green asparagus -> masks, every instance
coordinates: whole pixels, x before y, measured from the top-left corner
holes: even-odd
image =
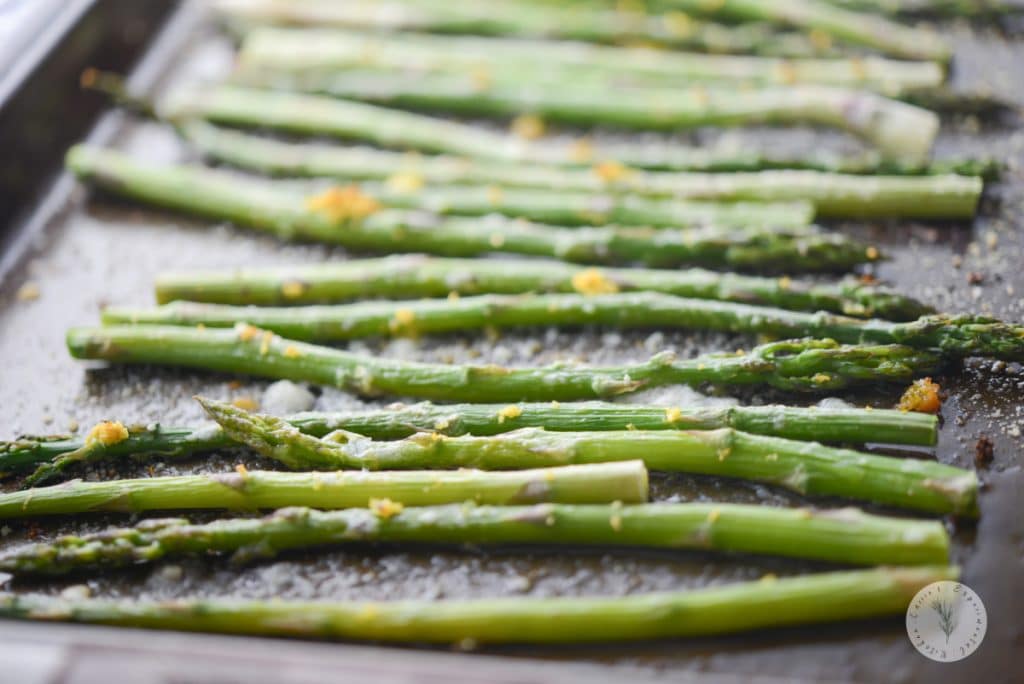
[[[844,387],[887,382],[904,383],[942,368],[944,359],[937,353],[898,345],[842,346],[830,340],[804,340],[769,343],[745,353],[712,354],[681,361],[671,352],[661,352],[644,363],[607,367],[587,367],[562,363],[538,368],[434,364],[385,359],[294,341],[245,325],[233,330],[196,329],[174,326],[112,326],[97,328],[73,328],[67,332],[66,343],[72,357],[116,362],[160,364],[316,383],[370,396],[392,395],[461,402],[483,402],[605,399],[643,389],[674,384],[761,385],[792,391],[830,392]]]
[[[952,48],[942,36],[931,31],[904,26],[876,15],[850,11],[821,0],[728,0],[658,0],[657,6],[670,7],[704,16],[740,21],[765,21],[821,33],[842,41],[875,49],[901,58],[934,60],[947,63],[952,56]]]
[[[430,258],[419,255],[401,255],[388,257],[321,264],[208,271],[169,272],[158,274],[154,290],[159,303],[184,300],[243,305],[317,304],[369,298],[407,298],[483,294],[520,294],[530,292],[575,292],[596,274],[593,269],[548,261],[500,259],[488,260]],[[891,320],[909,320],[934,312],[928,306],[883,287],[852,280],[829,283],[812,283],[783,278],[768,278],[719,273],[700,270],[608,269],[596,271],[619,291],[651,291],[695,298],[770,305],[793,310],[832,311],[860,317],[878,316]]]
[[[558,192],[634,194],[662,198],[760,202],[811,201],[819,217],[858,217],[895,216],[926,218],[972,218],[983,188],[981,178],[950,175],[918,177],[853,175],[791,170],[722,174],[641,171],[607,163],[590,169],[548,167],[536,165],[439,156],[422,157],[369,148],[345,148],[284,142],[216,127],[200,122],[188,122],[180,127],[188,141],[207,157],[249,170],[289,177],[328,177],[351,181],[388,181],[392,185],[406,183],[417,191],[422,183],[433,186],[492,184],[512,188],[541,188]]]
[[[570,228],[536,224],[495,216],[467,218],[446,217],[424,212],[380,209],[376,198],[353,186],[332,189],[305,197],[263,181],[238,178],[217,170],[190,166],[158,166],[142,163],[116,152],[95,148],[75,147],[68,153],[68,167],[84,178],[109,191],[152,204],[255,228],[286,240],[301,239],[321,241],[363,251],[418,251],[453,256],[473,256],[495,252],[557,257],[573,262],[591,263],[639,261],[657,267],[696,262],[772,270],[836,271],[879,258],[878,251],[838,234],[821,232],[804,226],[744,228],[702,227],[675,231],[641,227]],[[802,202],[771,205],[678,205],[663,213],[662,219],[700,220],[714,215],[757,223],[774,219],[798,225],[807,222],[811,208]],[[599,212],[619,208],[632,212],[640,207],[631,201],[601,205],[584,196],[577,219],[601,222],[609,216]],[[493,198],[496,207],[510,195],[500,190],[475,189],[468,193],[476,198],[478,211],[485,211]],[[538,212],[565,212],[567,197],[547,192],[547,206],[532,207]],[[436,193],[413,200],[444,211]]]
[[[606,125],[643,130],[676,131],[704,126],[738,126],[761,123],[776,125],[816,125],[848,131],[864,139],[889,158],[917,164],[927,160],[939,128],[939,118],[933,112],[873,93],[828,86],[806,85],[749,89],[723,86],[639,91],[613,98],[592,88],[567,85],[554,87],[498,82],[482,84],[471,75],[411,74],[348,70],[331,74],[269,79],[259,85],[396,106],[438,110],[464,115],[511,116],[527,112],[559,122],[577,125]],[[222,88],[205,92],[180,105],[192,114],[229,123],[237,118],[229,108],[240,93]],[[336,100],[338,107],[317,103],[318,96],[268,92],[264,97],[302,97],[303,107],[322,107],[321,114],[331,110],[340,118],[333,122],[341,128],[343,115],[353,120],[352,101]],[[431,149],[442,151],[436,142]]]
[[[465,186],[407,189],[383,185],[324,190],[306,186],[282,189],[259,179],[245,179],[201,166],[145,164],[121,153],[100,148],[78,146],[68,151],[67,164],[76,174],[114,192],[177,208],[188,208],[205,215],[230,219],[285,234],[306,233],[319,238],[350,232],[342,225],[371,217],[385,207],[431,212],[434,216],[457,215],[480,216],[495,213],[553,223],[576,225],[602,225],[618,223],[657,228],[721,225],[726,227],[757,226],[792,228],[807,226],[813,217],[813,205],[803,201],[768,203],[718,203],[647,199],[639,197],[553,192],[546,190]],[[399,223],[390,212],[374,223],[393,227]]]
[[[340,137],[370,140],[385,146],[439,151],[497,161],[589,168],[608,162],[634,168],[686,171],[733,172],[790,169],[852,174],[927,175],[955,174],[997,179],[1002,170],[1002,163],[991,158],[983,159],[949,158],[922,164],[886,159],[876,151],[837,155],[817,148],[786,154],[753,148],[749,141],[739,145],[727,137],[713,144],[695,147],[667,141],[654,143],[595,141],[585,138],[569,143],[549,138],[537,142],[506,135],[497,135],[476,127],[445,120],[440,127],[437,119],[406,113],[399,117],[391,110],[381,110],[395,124],[386,128],[373,116],[346,117],[347,124],[340,129],[330,112],[310,118],[301,105],[294,107],[295,97],[287,97],[284,111],[273,115],[278,127],[313,135],[324,133]],[[83,75],[83,86],[107,95],[120,105],[147,117],[170,122],[187,136],[190,130],[199,130],[199,124],[185,112],[168,107],[158,108],[148,99],[128,92],[120,75],[89,69]],[[265,92],[232,90],[230,111],[220,114],[244,126],[264,126],[255,112],[245,110],[239,98],[260,98],[252,102],[253,106],[266,107]],[[434,136],[419,136],[407,127],[432,129]],[[281,106],[282,99],[278,93],[271,99],[276,112]],[[329,101],[317,98],[318,107],[334,107]],[[359,108],[345,107],[344,112],[350,115]]]
[[[794,57],[804,57],[830,53],[830,47],[798,32],[783,32],[768,24],[725,25],[696,19],[677,12],[655,15],[618,8],[569,7],[554,5],[539,7],[519,2],[489,2],[485,7],[472,2],[411,3],[406,0],[391,0],[368,7],[364,4],[344,3],[298,3],[273,0],[250,1],[220,0],[217,9],[231,20],[245,24],[270,22],[302,26],[333,27],[377,31],[427,31],[438,33],[572,39],[600,43],[637,42],[716,53],[749,53]]]
[[[949,17],[981,18],[988,19],[1024,13],[1024,5],[1003,0],[829,0],[834,4],[850,9],[896,16]]]
[[[63,536],[50,543],[31,544],[0,553],[0,571],[21,575],[36,574],[56,575],[87,567],[111,567],[149,563],[182,555],[231,553],[235,562],[271,557],[286,550],[359,542],[496,545],[505,544],[570,545],[712,550],[731,553],[753,553],[864,565],[922,565],[948,563],[949,540],[942,523],[866,515],[857,509],[827,510],[793,509],[731,504],[687,503],[683,504],[605,505],[542,504],[508,507],[453,505],[403,509],[378,503],[379,510],[352,509],[329,512],[300,508],[283,508],[262,519],[236,518],[195,525],[184,519],[150,519],[138,525],[77,536]]]
[[[851,158],[830,156],[815,152],[797,157],[779,157],[745,148],[709,149],[662,143],[644,144],[593,143],[587,138],[566,142],[554,140],[529,140],[453,121],[329,97],[223,86],[202,92],[180,93],[161,108],[160,115],[164,120],[181,121],[196,118],[238,126],[278,129],[304,135],[319,135],[368,141],[382,146],[495,160],[583,167],[607,160],[639,168],[679,170],[752,171],[768,168],[790,168],[857,173],[921,174],[959,172],[971,175],[992,174],[992,162],[950,161],[931,165],[923,160],[893,159],[891,155],[871,153]],[[891,123],[880,119],[874,131],[882,135]],[[931,120],[924,130],[915,131],[929,138],[933,128]],[[891,122],[894,129],[902,129],[902,124]],[[870,117],[868,109],[854,108]]]
[[[921,349],[936,349],[951,357],[981,356],[1011,361],[1024,361],[1024,326],[973,315],[931,315],[904,324],[877,319],[864,320],[835,314],[801,312],[729,302],[683,298],[656,292],[609,293],[609,280],[594,280],[595,294],[485,295],[448,300],[372,301],[344,305],[293,307],[243,307],[180,301],[153,308],[109,307],[102,312],[104,325],[132,324],[230,327],[246,322],[296,341],[327,342],[382,336],[410,336],[491,328],[498,329],[529,326],[576,326],[592,324],[621,328],[699,329],[768,335],[774,338],[817,337],[852,344],[900,344]]]
[[[441,73],[463,73],[485,84],[502,79],[519,83],[576,84],[597,77],[597,83],[620,77],[634,84],[670,88],[702,81],[721,84],[730,80],[749,83],[789,85],[807,83],[860,87],[893,95],[943,85],[943,69],[931,62],[907,62],[875,58],[783,60],[758,57],[691,54],[648,49],[597,46],[574,43],[405,34],[393,36],[342,31],[278,29],[265,29],[246,34],[238,57],[242,74],[257,78],[269,74],[321,74],[371,68],[375,69]]]
[[[819,444],[744,433],[729,428],[707,431],[662,431],[549,432],[531,427],[496,436],[447,437],[434,433],[422,433],[399,441],[375,442],[355,434],[337,430],[322,438],[304,434],[282,418],[249,413],[223,402],[200,398],[200,402],[231,438],[293,468],[322,468],[397,469],[422,467],[498,469],[598,463],[641,458],[649,469],[746,479],[775,485],[804,495],[847,497],[935,513],[954,513],[967,516],[977,516],[977,476],[971,471],[933,462],[872,455],[855,451],[826,447]],[[511,405],[505,413],[510,421],[516,420],[517,406]]]
[[[957,567],[928,567],[883,568],[814,574],[781,579],[771,578],[697,590],[608,598],[511,598],[432,601],[328,602],[263,601],[220,599],[194,599],[167,601],[124,601],[56,598],[39,595],[0,595],[0,616],[51,621],[58,620],[149,628],[281,636],[463,644],[608,642],[715,635],[786,626],[903,615],[914,595],[929,583],[959,578]]]
[[[557,404],[517,404],[518,416],[509,421],[505,404],[434,405],[426,402],[408,406],[400,405],[383,409],[330,413],[301,413],[285,419],[304,433],[321,437],[338,428],[380,440],[400,439],[425,430],[447,435],[494,435],[526,427],[537,427],[552,431],[663,430],[706,430],[731,427],[741,431],[800,440],[817,440],[840,443],[882,443],[933,447],[937,440],[937,416],[927,414],[892,410],[812,407],[805,408],[776,405],[714,407],[692,406],[662,407],[594,402]],[[23,437],[0,444],[0,472],[22,472],[35,469],[25,482],[34,485],[56,477],[75,464],[148,456],[179,457],[237,445],[218,425],[180,427],[156,425],[127,425],[128,437],[108,443],[90,436]]]
[[[54,485],[0,494],[0,519],[95,512],[132,513],[157,510],[210,509],[252,510],[299,506],[333,509],[366,507],[372,499],[386,499],[398,504],[422,506],[468,501],[497,505],[512,505],[544,502],[575,503],[643,503],[648,497],[647,471],[640,460],[494,473],[463,469],[457,471],[347,472],[288,473],[271,471],[249,471],[240,467],[237,472],[88,482],[77,480]]]

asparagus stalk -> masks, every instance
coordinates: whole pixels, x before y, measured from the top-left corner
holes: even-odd
[[[852,10],[878,13],[892,16],[931,17],[951,18],[956,17],[990,19],[1024,13],[1024,5],[1003,0],[829,0],[835,4]]]
[[[395,36],[332,30],[260,29],[246,35],[239,54],[240,69],[247,75],[320,73],[369,68],[423,72],[474,73],[478,79],[573,84],[582,80],[622,77],[641,84],[674,87],[697,81],[718,82],[733,80],[751,83],[790,85],[808,83],[859,87],[895,95],[908,91],[941,86],[945,78],[942,69],[933,62],[905,62],[877,58],[849,59],[809,59],[787,60],[758,57],[691,54],[641,48],[609,47],[566,42],[515,40],[406,34]]]
[[[529,326],[576,326],[593,324],[622,328],[701,329],[732,332],[765,334],[775,338],[815,337],[853,344],[899,344],[921,349],[938,349],[949,357],[982,356],[1011,361],[1024,361],[1024,326],[979,316],[934,315],[903,323],[873,319],[865,320],[833,314],[800,312],[729,302],[682,298],[655,292],[603,294],[487,295],[450,300],[372,301],[343,305],[296,307],[243,307],[180,301],[153,308],[109,307],[102,312],[104,325],[130,324],[232,327],[245,322],[292,339],[310,342],[326,342],[382,336],[401,336]]]
[[[254,228],[287,240],[304,238],[366,251],[420,251],[452,256],[473,256],[495,252],[557,257],[574,262],[593,263],[635,261],[663,267],[698,261],[729,266],[768,269],[843,270],[879,257],[878,251],[836,234],[827,234],[796,225],[789,227],[735,228],[707,227],[678,231],[612,226],[584,229],[534,224],[495,216],[470,218],[445,217],[425,212],[377,209],[377,198],[355,188],[337,189],[307,197],[275,187],[271,183],[242,179],[215,170],[191,166],[155,166],[137,162],[117,152],[76,146],[68,153],[68,168],[106,190],[148,203]],[[811,207],[803,203],[728,205],[676,205],[672,207],[642,207],[631,200],[601,205],[584,196],[579,203],[577,220],[604,221],[610,216],[602,210],[633,212],[660,211],[663,222],[675,219],[699,222],[716,214],[718,218],[759,223],[775,219],[790,224],[807,223]],[[475,189],[462,197],[467,201],[476,201],[475,210],[483,212],[495,199],[494,209],[524,200],[522,194],[510,198],[507,192]],[[547,192],[537,206],[517,205],[541,214],[572,216],[566,197]],[[341,210],[348,199],[370,213],[360,216],[336,215],[330,205],[321,209],[312,203],[337,200]],[[416,197],[390,193],[394,197],[445,210],[438,193]],[[464,202],[462,209],[474,208]]]
[[[498,436],[447,437],[427,432],[403,440],[375,443],[363,437],[337,430],[322,438],[304,434],[281,418],[247,413],[229,404],[201,398],[200,403],[233,439],[293,468],[335,468],[400,469],[425,466],[450,468],[468,466],[497,469],[600,463],[641,458],[650,469],[762,481],[809,496],[841,496],[936,513],[952,513],[977,516],[977,477],[972,471],[932,462],[886,457],[811,443],[743,433],[729,428],[707,431],[548,432],[530,427]]]
[[[303,433],[321,437],[338,428],[379,440],[400,439],[426,430],[445,435],[495,435],[530,426],[552,431],[665,430],[707,430],[729,427],[745,432],[802,440],[817,440],[840,443],[887,443],[930,447],[936,444],[938,419],[935,415],[900,411],[813,407],[805,408],[776,405],[715,407],[691,406],[664,407],[594,402],[557,404],[545,403],[516,404],[518,414],[512,420],[505,404],[436,405],[424,402],[409,406],[399,405],[383,409],[334,413],[304,413],[284,418]],[[188,427],[129,425],[127,438],[110,443],[69,436],[37,437],[28,436],[0,444],[0,471],[11,473],[35,469],[25,482],[32,486],[57,476],[75,464],[145,456],[177,457],[236,446],[217,424]]]
[[[853,157],[837,157],[815,153],[793,157],[749,150],[697,148],[664,143],[652,145],[593,143],[586,139],[568,143],[557,141],[530,141],[450,120],[320,96],[223,86],[200,93],[183,93],[161,107],[160,118],[180,121],[197,118],[244,127],[269,128],[304,135],[319,135],[370,142],[380,146],[451,154],[487,159],[571,166],[587,165],[605,160],[617,161],[631,167],[676,170],[742,171],[769,168],[794,168],[855,173],[923,174],[957,172],[969,175],[992,175],[994,162],[967,160],[953,160],[929,164],[922,160],[896,159],[873,151]],[[851,104],[849,111],[869,111]]]
[[[602,164],[591,169],[554,167],[441,156],[421,157],[371,148],[345,148],[285,142],[216,127],[200,122],[190,122],[180,127],[188,141],[207,157],[246,169],[283,176],[335,178],[352,181],[405,181],[435,186],[492,184],[514,188],[541,188],[559,192],[632,194],[662,198],[769,202],[806,200],[812,202],[819,217],[902,216],[924,218],[967,218],[973,216],[983,188],[982,179],[951,174],[919,177],[853,175],[791,170],[723,174],[640,171]]]
[[[595,271],[567,264],[529,260],[482,260],[434,258],[417,255],[396,256],[322,264],[229,270],[168,272],[158,274],[155,285],[156,298],[161,304],[177,300],[243,305],[308,304],[334,303],[353,299],[435,297],[489,293],[516,294],[531,292],[577,292],[581,282],[593,276]],[[928,307],[889,289],[852,280],[826,284],[719,273],[700,270],[606,269],[597,272],[619,292],[650,291],[686,297],[778,306],[787,309],[816,311],[825,310],[863,317],[877,316],[892,320],[910,320],[934,311]]]
[[[496,643],[560,643],[625,641],[716,635],[768,628],[903,615],[916,592],[932,582],[958,579],[957,567],[882,568],[814,574],[768,581],[763,580],[697,590],[608,598],[537,598],[525,597],[439,601],[336,602],[259,601],[220,599],[195,599],[168,601],[124,601],[55,598],[38,595],[0,595],[0,613],[6,617],[52,621],[57,620],[162,629],[381,641],[477,644]]]
[[[101,568],[150,563],[183,555],[231,553],[236,562],[269,557],[290,550],[358,542],[496,545],[507,544],[601,546],[712,550],[730,553],[753,553],[863,565],[926,565],[948,563],[949,540],[942,523],[867,515],[857,509],[813,510],[730,504],[687,503],[683,504],[604,505],[542,504],[506,507],[449,505],[386,511],[384,515],[363,508],[326,512],[304,508],[283,508],[261,519],[241,518],[194,525],[183,519],[148,520],[136,526],[111,529],[98,533],[61,537],[52,542],[22,546],[0,554],[0,570],[19,575],[37,574],[56,575],[88,567]]]
[[[403,107],[439,110],[465,115],[506,116],[530,112],[558,122],[584,126],[605,125],[643,130],[676,131],[704,126],[739,126],[760,123],[776,125],[816,125],[847,131],[874,145],[885,157],[920,164],[929,157],[940,123],[935,113],[872,93],[829,86],[807,85],[742,89],[724,87],[636,91],[625,97],[612,98],[591,88],[570,86],[549,87],[504,82],[482,83],[472,75],[386,73],[378,71],[348,71],[261,81],[260,85]],[[231,116],[222,116],[220,97],[226,93],[216,90],[184,106],[194,114],[231,123]],[[343,100],[337,115],[352,104]],[[317,107],[315,99],[303,105]]]
[[[489,2],[486,8],[474,3],[415,3],[392,1],[370,5],[351,3],[298,3],[275,0],[222,0],[216,4],[219,11],[233,21],[341,28],[377,31],[426,31],[437,33],[572,39],[600,43],[637,42],[716,53],[750,53],[796,57],[826,54],[830,49],[798,32],[783,32],[768,24],[723,25],[671,12],[659,15],[621,9],[552,5],[540,6],[519,2]]]
[[[671,7],[701,15],[740,21],[765,21],[821,33],[842,41],[875,49],[898,57],[948,62],[952,56],[952,48],[943,37],[934,32],[905,26],[875,15],[850,11],[821,0],[778,0],[771,2],[760,0],[723,0],[710,3],[705,0],[659,0],[659,6]]]
[[[898,345],[842,346],[830,340],[806,340],[768,343],[745,353],[713,354],[681,361],[671,352],[658,353],[645,363],[608,367],[591,367],[560,364],[537,368],[508,368],[500,366],[459,366],[383,359],[280,338],[270,332],[243,325],[235,330],[193,329],[175,326],[113,326],[98,328],[72,328],[65,339],[73,358],[98,359],[121,363],[150,363],[311,382],[369,396],[392,395],[461,402],[550,401],[605,399],[639,390],[675,384],[759,385],[794,391],[827,392],[849,386],[888,382],[904,383],[915,377],[937,371],[944,362],[939,354]]]
[[[423,506],[470,501],[484,504],[511,505],[545,502],[574,503],[641,503],[647,500],[647,472],[641,461],[634,461],[499,472],[462,469],[457,471],[345,472],[288,473],[271,471],[248,471],[240,467],[239,472],[87,482],[76,480],[56,485],[0,494],[0,519],[95,512],[133,513],[156,510],[213,509],[250,510],[302,506],[330,509],[365,507],[371,499],[387,499],[404,505]]]
[[[297,189],[282,190],[269,183],[236,177],[200,166],[144,164],[118,152],[92,147],[75,147],[68,152],[67,165],[78,175],[115,192],[167,206],[190,209],[204,215],[235,220],[282,234],[307,233],[317,238],[352,232],[338,225],[369,217],[386,207],[430,212],[436,216],[457,215],[480,216],[495,213],[553,223],[581,225],[633,224],[653,228],[719,225],[728,227],[753,226],[804,227],[813,219],[813,206],[803,201],[768,203],[718,203],[647,199],[639,197],[554,192],[534,189],[501,189],[484,187],[460,186],[406,190],[380,185],[363,189],[352,187],[348,198],[361,204],[348,206],[345,193],[338,199],[309,187],[305,198]],[[394,228],[398,220],[392,212],[372,223]],[[326,203],[322,210],[311,208],[322,197]],[[308,214],[319,214],[319,219],[309,219]],[[360,213],[348,216],[349,208]]]

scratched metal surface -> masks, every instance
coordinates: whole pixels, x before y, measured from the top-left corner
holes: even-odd
[[[141,209],[87,194],[79,187],[36,240],[31,251],[0,288],[0,437],[87,429],[96,420],[114,418],[130,422],[190,423],[202,417],[191,395],[260,398],[266,381],[154,368],[114,368],[75,362],[63,351],[62,336],[67,326],[94,324],[104,303],[147,304],[153,275],[163,269],[309,262],[348,256],[340,249],[284,243],[243,230]],[[1022,644],[1024,521],[1017,508],[1024,491],[1020,460],[1024,373],[1017,365],[974,362],[940,380],[947,394],[938,460],[974,468],[974,443],[984,434],[995,444],[995,461],[982,471],[981,523],[955,527],[953,560],[963,565],[964,579],[986,602],[990,620],[986,641],[975,655],[956,665],[935,665],[914,652],[898,620],[678,642],[549,649],[497,649],[503,654],[559,660],[585,660],[666,677],[707,673],[870,681],[1019,680],[1023,670],[1015,656]],[[72,584],[85,583],[95,596],[159,598],[226,595],[257,598],[374,599],[504,596],[615,595],[698,586],[821,569],[811,564],[743,557],[713,558],[691,553],[618,554],[611,551],[477,550],[361,547],[299,554],[240,569],[216,560],[174,561],[139,570],[37,584],[15,583],[14,591],[54,593]],[[1013,168],[989,193],[982,215],[972,227],[904,223],[842,226],[882,246],[892,258],[877,269],[879,277],[944,310],[984,312],[1015,320],[1024,318],[1021,218],[1024,214],[1024,129],[951,119],[945,123],[939,152],[990,154],[1009,161]],[[537,364],[567,357],[595,363],[636,360],[670,347],[683,355],[752,344],[751,338],[710,334],[528,331],[489,340],[471,336],[349,345],[371,353],[428,360]],[[1021,95],[1024,41],[952,26],[958,49],[956,80]],[[199,17],[159,86],[217,78],[231,63],[231,46]],[[800,505],[808,501],[765,488],[709,479],[656,476],[654,498],[761,502],[774,505]],[[131,121],[113,112],[103,125],[116,128],[116,146],[149,158],[169,160],[189,157],[167,129]],[[231,452],[194,460],[105,467],[83,473],[84,477],[223,471],[242,461],[250,468],[271,466],[246,453]],[[80,519],[7,523],[0,531],[0,545],[129,521],[119,516],[93,516]],[[770,131],[758,133],[781,145],[851,144],[828,136]],[[330,389],[318,394],[315,409],[328,410],[363,405],[360,401]],[[700,397],[681,390],[647,397],[650,401],[676,404]],[[893,393],[844,397],[859,404],[892,405]],[[38,288],[39,298],[24,299],[26,282]],[[747,395],[745,401],[762,402],[773,397]]]

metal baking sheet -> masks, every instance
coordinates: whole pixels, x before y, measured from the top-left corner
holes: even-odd
[[[343,250],[314,245],[287,244],[244,230],[147,210],[88,193],[65,178],[13,242],[23,247],[0,286],[0,404],[4,407],[0,436],[84,430],[100,419],[181,424],[203,419],[192,395],[259,399],[268,382],[247,378],[145,367],[127,368],[74,362],[63,349],[63,333],[68,326],[94,324],[104,303],[152,304],[151,279],[159,270],[314,262],[349,257]],[[974,468],[975,442],[984,435],[995,444],[995,461],[979,472],[985,484],[980,523],[955,525],[953,558],[988,607],[989,629],[983,646],[967,660],[946,666],[930,662],[914,651],[899,619],[709,639],[590,647],[488,649],[485,654],[602,665],[622,677],[720,675],[870,681],[1020,680],[1024,669],[1015,655],[1022,644],[1024,521],[1017,508],[1024,492],[1020,460],[1024,374],[1018,365],[974,361],[939,381],[946,392],[938,460]],[[365,546],[295,554],[239,569],[209,558],[166,562],[144,569],[41,583],[15,582],[16,591],[54,593],[74,584],[85,584],[94,596],[160,598],[225,595],[251,598],[367,599],[614,595],[699,586],[821,569],[813,564],[745,557],[709,557],[692,553],[627,553],[519,548],[496,551]],[[882,279],[944,310],[987,313],[1015,320],[1024,319],[1021,218],[1024,214],[1024,127],[966,119],[946,120],[939,151],[994,155],[1013,164],[1005,178],[990,190],[974,227],[914,222],[839,225],[874,242],[893,257],[876,270]],[[588,330],[583,333],[539,329],[505,334],[495,340],[472,335],[350,344],[349,348],[387,356],[449,362],[468,360],[526,365],[571,358],[595,363],[636,360],[670,347],[685,355],[755,343],[743,336]],[[195,2],[180,11],[135,80],[156,93],[183,83],[217,79],[231,65],[232,47]],[[950,29],[958,45],[955,81],[1014,96],[1024,105],[1019,65],[1024,63],[1024,40],[958,25]],[[151,160],[191,159],[168,128],[109,112],[91,136]],[[779,505],[816,503],[763,487],[703,478],[657,476],[654,480],[655,498],[762,502]],[[241,462],[251,468],[271,466],[244,452],[226,452],[210,458],[98,467],[83,474],[85,478],[226,470]],[[102,515],[70,520],[9,522],[0,529],[1,545],[128,521],[125,517]],[[328,389],[318,393],[315,409],[332,410],[366,405],[353,397]],[[651,402],[728,401],[680,389],[645,396]],[[799,133],[761,131],[779,145],[814,145],[820,138]],[[855,404],[891,405],[899,393],[840,396]],[[152,645],[180,637],[126,631],[126,644]],[[420,649],[404,648],[380,653],[388,658],[427,658]],[[476,667],[479,660],[451,654],[451,668]],[[275,641],[282,658],[299,644]],[[744,401],[771,401],[771,396],[747,395]],[[2,623],[0,634],[25,628]],[[90,628],[59,628],[63,635]]]

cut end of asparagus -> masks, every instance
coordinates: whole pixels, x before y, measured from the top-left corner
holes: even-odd
[[[907,163],[922,164],[928,161],[940,127],[940,119],[934,112],[908,104],[885,100],[876,95],[858,93],[845,103],[844,112],[851,129],[858,130],[889,158]]]

